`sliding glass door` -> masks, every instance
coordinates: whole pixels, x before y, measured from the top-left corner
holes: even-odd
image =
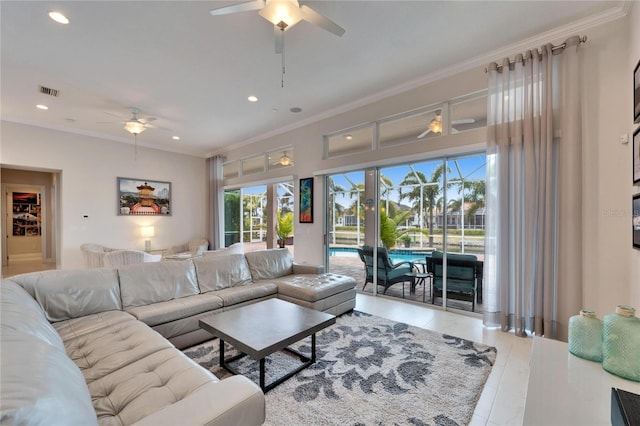
[[[327,176],[327,258],[330,271],[338,273],[349,273],[357,279],[359,291],[376,294],[374,286],[365,282],[365,265],[358,256],[357,249],[365,244],[385,248],[393,264],[410,263],[415,277],[407,276],[406,282],[394,277],[394,282],[377,288],[387,296],[403,298],[418,302],[473,312],[482,312],[482,279],[484,252],[484,192],[485,154],[479,154],[418,162]]]

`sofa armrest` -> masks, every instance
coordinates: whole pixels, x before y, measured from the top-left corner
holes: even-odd
[[[244,376],[237,375],[218,382],[209,382],[197,391],[189,395],[185,398],[154,413],[136,422],[133,426],[153,426],[185,424],[185,420],[190,425],[220,426],[225,425],[261,425],[265,420],[265,398],[263,393],[257,385]]]
[[[293,274],[320,274],[324,273],[324,266],[320,265],[301,264],[293,262]]]
[[[171,255],[186,252],[189,250],[188,244],[182,244],[180,245],[176,245],[169,248],[165,253],[165,255]]]

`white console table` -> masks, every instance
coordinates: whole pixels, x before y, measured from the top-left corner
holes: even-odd
[[[619,388],[640,395],[640,383],[626,380],[606,372],[599,363],[585,360],[570,354],[566,343],[554,340],[536,337],[533,341],[528,385],[524,415],[524,425],[582,425],[611,425],[610,415],[611,411],[611,387]]]

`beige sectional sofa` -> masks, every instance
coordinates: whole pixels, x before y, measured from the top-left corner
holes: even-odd
[[[355,279],[332,274],[321,274],[321,267],[295,264],[287,249],[276,249],[250,253],[203,257],[193,260],[149,263],[113,269],[58,270],[19,275],[2,281],[0,297],[1,366],[0,373],[0,424],[48,424],[159,425],[163,424],[200,425],[261,424],[264,420],[265,404],[264,395],[257,385],[240,375],[220,380],[185,356],[179,349],[210,339],[210,335],[197,327],[199,319],[215,312],[274,297],[337,314],[353,309],[355,305]]]

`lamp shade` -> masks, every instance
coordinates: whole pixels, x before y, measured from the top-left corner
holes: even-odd
[[[152,226],[144,226],[142,227],[141,228],[141,235],[146,238],[153,237],[154,237],[155,231],[154,227]]]
[[[124,129],[131,133],[136,135],[141,133],[146,129],[145,125],[141,122],[137,120],[132,120],[125,123]]]
[[[435,118],[431,121],[429,125],[429,129],[434,133],[438,134],[442,132],[442,122],[441,115],[437,114]]]
[[[297,0],[267,0],[265,7],[259,11],[259,14],[275,25],[280,26],[283,30],[292,26],[299,22],[302,18],[303,14],[300,8]],[[280,24],[281,22],[284,23],[284,27]]]
[[[291,164],[291,159],[285,154],[283,154],[279,161],[280,165],[285,166],[287,166]]]

